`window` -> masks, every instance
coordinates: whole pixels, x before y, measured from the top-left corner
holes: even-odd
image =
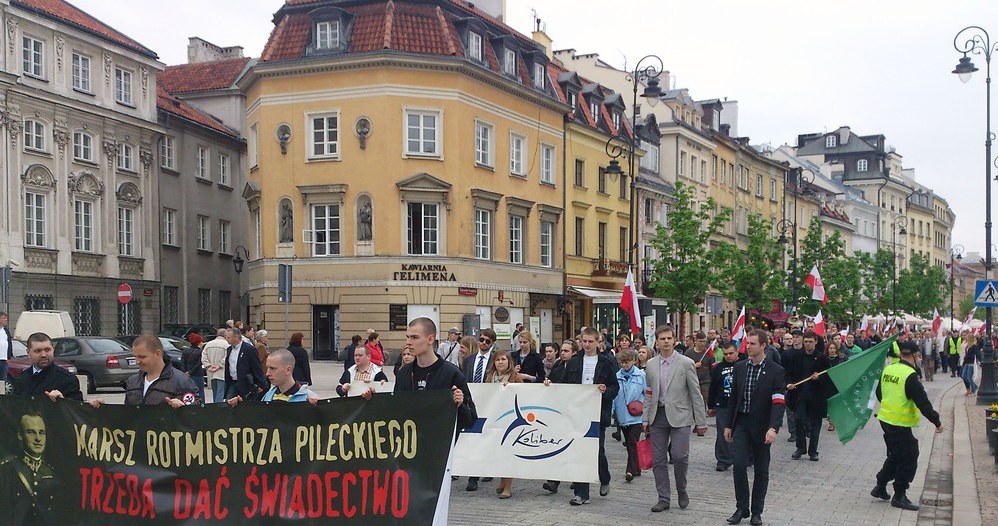
[[[25,244],[29,246],[40,247],[46,247],[46,195],[32,192],[25,192]]]
[[[117,213],[118,233],[118,254],[124,256],[134,256],[134,209],[123,207],[118,207]]]
[[[483,61],[482,42],[482,37],[480,34],[473,32],[469,32],[468,39],[468,54],[470,58],[479,61]]]
[[[540,265],[544,267],[551,267],[553,264],[553,241],[554,223],[547,221],[540,221]]]
[[[653,199],[646,198],[644,201],[644,218],[645,224],[653,224]]]
[[[697,157],[691,155],[690,162],[690,178],[694,180],[694,181],[698,179],[697,172]]]
[[[255,258],[258,259],[262,257],[262,243],[261,220],[261,214],[259,208],[251,211],[251,218],[253,225],[253,245]]]
[[[41,151],[45,151],[46,146],[45,133],[45,127],[43,123],[33,120],[24,120],[24,145],[26,149]]]
[[[231,253],[231,224],[229,221],[221,220],[219,222],[219,252],[225,254]]]
[[[546,84],[545,80],[546,76],[546,69],[545,64],[541,63],[535,63],[533,66],[533,82],[535,88],[543,90]]]
[[[541,162],[540,179],[542,183],[555,184],[555,147],[550,145],[542,144],[541,147]]]
[[[438,135],[438,122],[441,116],[441,112],[429,111],[416,111],[408,110],[406,114],[406,154],[421,156],[439,156],[441,151]]]
[[[487,260],[491,259],[491,222],[492,212],[489,210],[479,209],[475,209],[475,258]]]
[[[43,62],[44,56],[44,41],[26,35],[22,37],[22,70],[25,74],[40,78],[44,76],[44,66]]]
[[[574,185],[580,187],[585,187],[585,161],[581,159],[575,159],[575,178]]]
[[[72,56],[72,84],[73,88],[82,91],[87,92],[91,92],[90,75],[90,66],[91,60],[89,56],[74,52]]]
[[[656,174],[659,173],[659,154],[660,156],[659,146],[648,143],[644,145],[646,153],[640,160],[639,165],[641,169],[644,169]]]
[[[618,180],[618,185],[619,197],[622,199],[629,199],[628,189],[627,178],[621,175]]]
[[[77,336],[96,336],[100,334],[100,299],[92,297],[76,297],[74,303],[74,310],[75,316],[74,323],[76,330]]]
[[[685,166],[687,162],[687,156],[686,152],[680,152],[680,162],[678,167],[679,173],[678,175],[682,176],[685,175]]]
[[[494,167],[494,147],[493,143],[494,137],[494,126],[480,121],[476,121],[475,141],[476,159],[477,164],[491,168]]]
[[[338,157],[338,113],[330,113],[332,114],[309,115],[310,140],[309,159],[334,158]]]
[[[735,185],[734,176],[735,178],[735,165],[732,163],[728,163],[728,175],[730,179],[730,186],[734,187]]]
[[[659,221],[663,227],[668,227],[669,223],[669,217],[668,217],[670,210],[670,205],[666,203],[662,203],[660,210],[660,217]]]
[[[510,171],[512,175],[516,175],[525,176],[526,144],[526,137],[515,133],[510,133]]]
[[[619,227],[619,261],[627,261],[628,259],[627,255],[629,246],[628,229],[627,227]]]
[[[198,323],[210,323],[211,301],[211,289],[204,289],[198,288]]]
[[[52,296],[44,295],[25,295],[25,310],[31,311],[32,310],[50,310],[54,309],[54,299]],[[962,282],[961,287],[962,289]]]
[[[176,210],[170,209],[163,209],[162,214],[162,243],[166,245],[177,246],[176,231],[176,217],[177,213]]]
[[[833,148],[837,146],[837,137],[834,135],[830,135],[826,137],[826,139],[825,144],[826,148]]]
[[[207,251],[210,250],[210,221],[207,216],[197,215],[197,250]]]
[[[75,131],[73,134],[73,156],[75,160],[91,162],[95,162],[93,145],[94,137],[85,132],[79,131]]]
[[[171,136],[164,136],[160,142],[160,153],[161,167],[172,170],[176,170],[175,143],[175,138]]]
[[[433,203],[407,203],[407,249],[409,255],[438,255],[438,233],[439,228],[438,205]]]
[[[778,200],[777,199],[777,180],[771,178],[770,183],[770,199],[774,201]]]
[[[524,235],[523,227],[524,225],[524,218],[521,216],[511,215],[509,218],[509,258],[510,263],[520,264],[524,263],[523,243]]]
[[[248,145],[249,162],[251,167],[255,167],[259,165],[258,152],[258,130],[257,123],[252,123],[249,128]]]
[[[116,160],[116,165],[119,170],[133,172],[135,171],[134,149],[131,145],[124,143],[118,143],[118,154]]]
[[[616,111],[614,111],[611,115],[613,125],[615,129],[620,130],[621,124],[621,117],[620,112]]]
[[[585,219],[577,217],[575,220],[575,255],[580,257],[584,255],[585,222]]]
[[[720,163],[720,184],[722,185],[726,184],[727,176],[727,163],[722,160]]]
[[[598,173],[598,192],[603,194],[607,194],[607,190],[606,183],[607,178],[605,172],[605,168],[601,166]]]
[[[133,104],[132,93],[132,74],[130,71],[115,67],[115,101],[119,103],[129,105]]]
[[[763,197],[764,193],[763,186],[763,179],[762,175],[757,174],[756,179],[756,197]]]
[[[594,124],[598,125],[600,118],[600,104],[597,100],[593,99],[590,103],[590,107],[589,108],[593,118]]]
[[[219,183],[226,186],[231,186],[230,157],[225,154],[219,154]]]
[[[338,47],[339,43],[339,38],[340,29],[338,20],[333,21],[327,21],[316,23],[316,49],[334,49]]]
[[[866,172],[868,169],[868,161],[865,159],[861,159],[857,161],[857,171],[860,172]]]
[[[218,300],[219,311],[218,324],[224,324],[226,320],[233,318],[231,311],[231,291],[220,290],[218,294],[219,302]]]
[[[607,232],[607,222],[598,222],[598,253],[600,259],[606,259]]]
[[[568,92],[568,103],[571,108],[571,112],[575,112],[577,108],[578,98],[578,94],[573,92]]]
[[[74,206],[75,246],[75,250],[80,251],[89,252],[93,251],[94,245],[93,218],[93,201],[75,200]]]
[[[712,180],[717,182],[718,178],[718,157],[715,155],[712,156],[711,166]]]
[[[196,169],[195,176],[200,179],[209,179],[209,174],[208,157],[209,153],[208,148],[199,146],[197,149],[196,164]]]
[[[700,163],[700,170],[699,179],[702,184],[706,184],[707,170],[707,163],[706,159],[702,159]]]
[[[312,250],[313,256],[331,256],[340,254],[340,204],[321,204],[312,206]]]
[[[508,49],[504,49],[503,73],[509,76],[516,76],[517,71],[516,58],[516,54],[514,50]]]

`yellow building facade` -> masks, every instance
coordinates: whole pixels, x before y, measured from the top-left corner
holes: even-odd
[[[275,16],[275,28],[260,60],[239,83],[246,96],[250,170],[244,195],[250,207],[248,280],[252,321],[266,327],[274,340],[284,343],[289,332],[302,332],[318,357],[347,345],[352,335],[378,331],[386,349],[401,349],[406,322],[422,315],[436,320],[441,337],[453,326],[469,333],[492,327],[506,343],[513,327],[521,322],[543,342],[561,335],[560,299],[563,291],[563,118],[567,107],[556,97],[544,53],[529,40],[468,7],[442,1],[438,5],[376,2],[349,7],[285,5]],[[278,264],[293,266],[292,303],[278,302]],[[403,16],[408,22],[401,30],[392,21]]]

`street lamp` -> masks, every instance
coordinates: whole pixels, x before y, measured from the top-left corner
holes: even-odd
[[[950,283],[951,287],[950,296],[950,315],[951,321],[950,326],[950,330],[952,330],[952,321],[954,318],[954,287],[955,289],[954,272],[955,262],[962,261],[965,248],[962,245],[958,244],[952,247],[950,253],[951,258],[950,271]]]
[[[896,290],[897,288],[897,258],[898,260],[896,237],[897,234],[906,235],[907,218],[904,216],[898,216],[891,222],[892,234],[892,251],[893,255],[892,264],[892,312],[895,318],[895,324],[897,320]]]
[[[985,164],[986,171],[985,188],[985,232],[986,238],[985,277],[990,279],[992,266],[991,177],[992,140],[991,125],[991,85],[990,68],[991,58],[998,49],[998,43],[992,44],[988,32],[979,26],[969,26],[958,32],[954,39],[954,48],[963,55],[952,73],[957,74],[962,82],[966,83],[978,69],[967,54],[983,55],[986,66],[986,111]],[[982,370],[982,378],[977,400],[978,405],[987,405],[998,402],[998,385],[996,385],[994,346],[993,341],[991,308],[987,306],[985,319],[986,335],[983,349]]]
[[[235,271],[239,277],[238,282],[239,292],[238,296],[239,300],[239,318],[248,320],[248,316],[244,317],[244,303],[248,305],[248,301],[245,303],[241,290],[241,273],[242,273],[245,261],[249,259],[248,251],[245,246],[240,245],[235,248],[235,255],[232,261]],[[239,256],[240,249],[245,257],[245,259]]]
[[[792,249],[792,257],[790,281],[791,297],[790,308],[789,312],[794,313],[798,305],[797,288],[797,227],[795,222],[786,218],[782,218],[777,224],[777,229],[781,235],[777,240],[778,245],[785,245],[789,242],[785,234],[789,231],[791,235]]]
[[[805,187],[809,187],[815,181],[815,173],[800,167],[795,167],[788,172],[784,187],[782,213],[783,217],[777,225],[780,236],[776,243],[783,245],[787,243],[786,231],[791,230],[791,235],[793,258],[793,264],[791,268],[791,288],[792,292],[791,303],[791,312],[796,313],[799,301],[797,290],[798,245],[797,241],[798,237],[797,225],[798,211],[798,199]],[[791,219],[786,217],[786,195],[789,179],[793,177],[794,206]]]
[[[648,55],[639,60],[634,70],[626,75],[632,81],[631,137],[619,132],[607,141],[605,149],[607,154],[611,159],[604,172],[613,181],[625,175],[618,159],[626,154],[628,166],[627,174],[630,178],[629,187],[628,261],[629,270],[635,266],[635,224],[636,178],[634,154],[637,144],[636,132],[638,87],[642,82],[646,82],[641,96],[654,108],[662,94],[658,79],[665,67],[660,57],[653,55]]]

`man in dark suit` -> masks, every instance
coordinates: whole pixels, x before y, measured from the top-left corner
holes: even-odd
[[[243,340],[241,331],[236,328],[229,328],[226,332],[226,340],[229,344],[226,355],[225,368],[225,384],[226,400],[240,395],[244,400],[252,393],[262,392],[264,387],[270,385],[264,374],[257,349],[251,344]]]
[[[496,342],[496,334],[491,328],[486,328],[480,332],[479,339],[479,351],[476,353],[465,358],[463,365],[462,371],[468,383],[480,383],[484,382],[486,372],[492,365],[494,356],[493,349]],[[469,477],[466,491],[477,491],[479,481],[479,477]],[[492,477],[487,477],[482,480],[487,483],[492,480]]]
[[[769,478],[770,448],[775,439],[783,418],[786,388],[783,368],[765,357],[768,338],[765,332],[759,329],[750,331],[746,338],[746,348],[748,359],[737,363],[734,371],[732,387],[732,400],[730,415],[724,430],[724,438],[731,446],[731,452],[734,468],[734,483],[737,505],[735,513],[726,520],[730,524],[738,524],[744,518],[751,516],[750,525],[762,525],[761,514],[764,507]],[[751,510],[747,471],[748,466],[754,463],[754,480],[751,496]]]
[[[76,376],[65,369],[54,364],[54,352],[52,342],[48,335],[39,332],[30,335],[27,341],[28,355],[32,365],[30,369],[23,371],[20,376],[11,382],[13,386],[12,394],[18,395],[35,396],[47,395],[53,402],[61,398],[67,398],[82,402],[83,396]]]

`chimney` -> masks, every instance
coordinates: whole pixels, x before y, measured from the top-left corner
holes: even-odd
[[[553,41],[545,31],[544,26],[539,18],[535,18],[535,29],[532,34],[532,39],[544,49],[545,54],[549,60],[553,60]]]
[[[188,64],[194,63],[209,62],[233,58],[238,58],[243,57],[243,46],[237,46],[221,47],[196,36],[189,38],[188,51]]]
[[[847,143],[849,138],[850,132],[850,126],[843,126],[837,130],[839,137],[838,144],[843,145]]]

